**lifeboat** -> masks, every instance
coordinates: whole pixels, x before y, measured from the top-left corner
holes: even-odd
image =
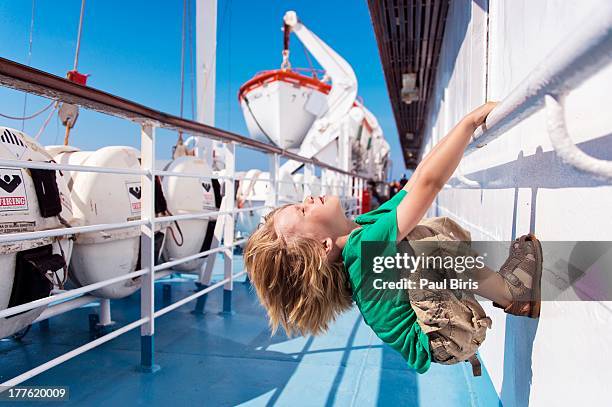
[[[141,189],[140,174],[115,174],[75,171],[69,173],[70,197],[74,214],[74,223],[80,225],[106,224],[140,220],[141,210]],[[120,229],[77,234],[70,266],[70,278],[78,286],[84,286],[130,273],[140,268],[140,227],[128,227]],[[121,146],[110,146],[94,151],[82,151],[70,146],[52,146],[47,149],[53,153],[56,161],[64,164],[131,169],[140,169],[139,151],[131,147]],[[141,284],[140,277],[117,283],[92,291],[92,295],[103,298],[116,299],[128,296],[140,288]],[[165,212],[166,204],[161,189],[157,183],[155,209],[156,213]],[[155,236],[156,259],[161,256],[163,236],[157,224]]]
[[[38,231],[61,228],[72,223],[72,211],[65,173],[61,171],[9,168],[0,168],[0,234],[7,234]],[[62,289],[67,278],[67,266],[70,262],[72,250],[72,240],[68,237],[48,237],[0,244],[0,310],[19,305],[49,296],[54,289]],[[20,131],[0,126],[0,158],[8,160],[51,162],[52,158],[39,143]],[[0,319],[0,339],[9,336],[27,327],[39,316],[46,307],[44,306],[12,316]]]
[[[316,70],[311,70],[313,76],[308,76],[301,73],[309,70],[299,68],[294,70],[284,69],[265,71],[258,73],[241,87],[239,91],[239,101],[248,130],[251,137],[260,141],[274,144],[284,149],[299,149],[305,137],[315,124],[316,119],[322,117],[328,110],[328,101],[327,96],[332,88],[330,84],[318,78]],[[355,142],[364,125],[371,133],[372,127],[364,117],[364,109],[360,101],[355,101],[346,118],[351,143]]]
[[[289,69],[277,69],[258,73],[241,87],[239,91],[239,101],[250,136],[258,140],[276,145],[284,149],[299,148],[306,135],[317,118],[327,111],[327,95],[330,91],[331,85],[315,77],[310,77]]]
[[[222,198],[220,184],[217,179],[200,179],[192,177],[165,176],[162,180],[162,187],[167,204],[167,210],[169,214],[176,215],[200,213],[210,211],[217,211],[220,207]],[[174,221],[167,226],[166,237],[163,252],[165,260],[173,260],[196,254],[209,249],[212,241],[216,222],[215,217]],[[206,161],[192,156],[184,156],[171,161],[164,169],[168,171],[201,174],[208,177],[212,176],[212,170]],[[199,269],[205,259],[204,257],[172,267],[175,269],[188,272]]]

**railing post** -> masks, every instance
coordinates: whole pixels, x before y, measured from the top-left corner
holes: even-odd
[[[223,250],[224,262],[224,278],[230,280],[224,284],[223,297],[223,314],[230,314],[232,310],[233,268],[233,251],[235,215],[233,211],[235,208],[235,192],[234,188],[235,164],[235,146],[233,142],[223,143],[223,151],[225,158],[225,176],[229,178],[225,178],[225,200],[226,208],[232,212],[226,215],[224,226],[223,243],[227,248]]]
[[[353,208],[354,206],[353,196],[353,192],[351,182],[351,178],[349,175],[343,174],[342,179],[343,177],[343,194],[347,196],[347,197],[350,201],[350,205],[351,210],[350,213],[352,214],[354,210]]]
[[[349,178],[349,188],[350,192],[349,195],[351,199],[351,211],[352,215],[356,215],[357,213],[357,184],[358,180],[356,177],[352,176],[348,176]]]
[[[353,200],[352,202],[353,195],[350,184],[350,178],[347,174],[342,174],[342,188],[343,194],[345,198],[349,204],[349,215],[353,215]]]
[[[307,196],[312,195],[313,188],[311,186],[314,180],[314,165],[310,163],[308,163],[304,165],[304,183],[303,188],[304,194],[303,199]]]
[[[279,192],[278,173],[280,166],[280,158],[278,154],[272,153],[269,158],[269,178],[270,194],[268,198],[268,205],[274,208],[278,207],[279,197]]]
[[[141,218],[149,221],[141,226],[141,267],[149,271],[141,277],[142,286],[141,291],[141,318],[148,318],[148,321],[141,326],[141,370],[147,372],[153,372],[160,369],[154,362],[154,242],[155,220],[154,204],[155,200],[154,176],[153,174],[155,162],[155,133],[152,124],[143,124],[141,130],[141,168],[149,173],[141,175]]]
[[[328,171],[326,169],[322,168],[321,171],[321,187],[320,185],[322,195],[329,195],[329,191],[327,187],[327,175]]]
[[[364,179],[359,177],[358,182],[357,195],[358,209],[358,213],[363,213],[363,197],[364,183]]]

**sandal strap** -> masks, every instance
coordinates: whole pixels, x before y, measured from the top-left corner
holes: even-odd
[[[507,276],[512,275],[513,270],[520,265],[522,259],[518,257],[511,257],[507,259],[507,260],[502,266],[500,270],[500,274],[506,278]],[[517,285],[514,282],[513,285]]]
[[[516,239],[511,248],[510,256],[502,266],[499,272],[504,279],[509,283],[508,288],[514,299],[519,299],[528,300],[528,298],[522,298],[530,290],[520,278],[514,273],[517,269],[521,269],[526,274],[531,275],[530,270],[536,266],[535,257],[533,259],[526,257],[528,254],[532,254],[532,249],[524,250],[526,245],[520,246],[520,242],[526,243],[526,236],[521,236],[520,238]],[[517,243],[519,244],[519,248],[513,248]]]
[[[510,248],[510,256],[523,256],[527,254],[533,254],[534,252],[532,247],[528,245],[523,244],[527,242],[530,235],[524,235],[514,240]]]
[[[523,295],[528,289],[526,286],[513,272],[521,263],[521,260],[517,258],[511,258],[503,265],[500,271],[500,275],[509,283],[508,288],[513,297],[519,297]]]
[[[534,259],[525,258],[521,259],[512,259],[501,267],[500,273],[509,283],[517,287],[525,283],[514,274],[515,270],[519,269],[525,272],[526,274],[531,275],[528,270],[536,266],[536,262]]]

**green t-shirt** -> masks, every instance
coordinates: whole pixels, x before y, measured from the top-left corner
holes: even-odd
[[[345,269],[348,273],[353,293],[353,298],[367,323],[379,338],[401,354],[407,362],[409,366],[419,373],[424,373],[429,369],[431,362],[428,337],[421,329],[417,321],[416,314],[405,297],[397,296],[378,301],[370,300],[366,301],[361,295],[357,295],[363,282],[361,266],[362,254],[362,242],[370,241],[387,242],[395,242],[397,238],[397,223],[396,210],[397,206],[406,195],[406,190],[401,190],[391,199],[376,209],[355,218],[355,222],[362,226],[351,233],[342,253]]]

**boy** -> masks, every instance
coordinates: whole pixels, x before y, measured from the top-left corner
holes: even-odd
[[[400,297],[377,301],[366,301],[361,291],[365,286],[362,268],[362,242],[399,242],[406,239],[409,243],[463,241],[469,242],[470,234],[449,218],[422,219],[434,199],[456,169],[474,131],[482,125],[495,104],[490,102],[476,109],[461,120],[432,150],[422,161],[402,190],[379,208],[351,220],[345,217],[338,197],[307,197],[303,203],[286,205],[271,212],[249,239],[244,252],[245,266],[261,302],[267,311],[273,333],[281,324],[289,336],[294,333],[317,335],[325,331],[338,314],[350,308],[354,300],[367,323],[380,339],[399,352],[411,367],[421,374],[427,371],[431,362],[450,364],[466,360],[472,363],[474,375],[481,374],[476,352],[492,322],[474,297],[474,293],[491,300],[507,313],[535,318],[539,317],[542,256],[540,244],[532,234],[523,236],[513,242],[508,259],[497,274],[488,268],[470,270],[479,287],[462,294],[448,289],[435,290],[431,289],[407,290],[409,301],[401,301]],[[450,270],[434,271],[422,268],[412,274],[411,279],[427,278],[439,282],[457,274]]]

